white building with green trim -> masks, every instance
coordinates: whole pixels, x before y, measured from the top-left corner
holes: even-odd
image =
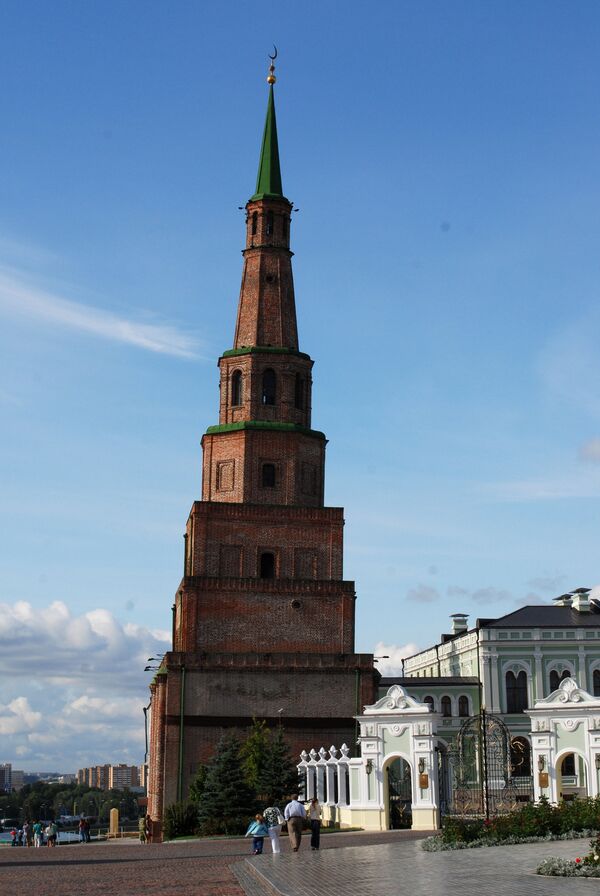
[[[487,718],[499,719],[509,740],[503,768],[494,772],[495,785],[505,794],[505,806],[545,796],[553,802],[599,793],[600,745],[600,586],[593,589],[577,589],[554,600],[550,605],[526,606],[502,617],[477,619],[471,628],[466,614],[453,614],[451,630],[432,646],[404,660],[403,676],[381,679],[379,700],[357,717],[361,757],[349,758],[346,745],[341,753],[322,750],[302,755],[301,768],[306,772],[307,796],[318,794],[327,807],[329,816],[343,823],[378,829],[407,825],[424,830],[438,826],[441,814],[451,810],[458,786],[455,766],[461,728],[483,709]],[[462,798],[475,786],[472,781],[467,785],[462,774]]]

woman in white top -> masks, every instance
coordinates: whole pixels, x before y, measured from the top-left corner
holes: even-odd
[[[311,832],[311,848],[317,851],[320,847],[320,830],[322,815],[322,809],[316,797],[311,799],[311,800],[308,810],[308,817],[310,822]]]
[[[279,838],[284,819],[280,809],[276,806],[271,806],[263,811],[263,816],[268,828],[268,833],[270,838],[273,854],[280,854],[280,842]]]

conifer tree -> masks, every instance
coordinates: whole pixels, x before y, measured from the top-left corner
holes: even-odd
[[[250,819],[255,810],[254,795],[246,781],[240,757],[240,743],[234,735],[224,735],[217,746],[216,752],[208,766],[204,787],[198,803],[198,818],[201,832],[206,835],[215,833],[236,834],[245,833]]]
[[[249,734],[241,746],[240,753],[243,768],[247,784],[253,792],[263,798],[262,784],[265,766],[270,750],[270,735],[266,721],[254,718]]]
[[[279,805],[287,801],[290,795],[299,791],[299,777],[297,764],[290,755],[289,747],[285,739],[283,727],[279,726],[271,734],[260,777],[258,781],[258,790],[263,797],[266,805]]]

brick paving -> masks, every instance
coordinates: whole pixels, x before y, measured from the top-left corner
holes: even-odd
[[[417,896],[479,896],[485,889],[497,896],[563,896],[566,887],[570,896],[581,896],[599,891],[600,881],[539,877],[532,873],[542,857],[557,855],[569,859],[587,850],[587,840],[426,854],[416,840],[424,835],[406,831],[400,832],[327,834],[323,836],[321,852],[311,852],[308,840],[303,840],[301,851],[292,855],[286,838],[282,843],[282,854],[276,858],[267,853],[260,857],[249,857],[249,840],[201,840],[143,846],[133,842],[64,846],[54,849],[0,848],[0,895],[5,896],[147,896],[324,896],[397,896],[401,893]]]
[[[143,846],[135,841],[65,845],[54,849],[0,848],[0,896],[130,896],[247,896],[264,895],[264,881],[253,880],[243,889],[233,869],[250,855],[250,840],[199,840]],[[349,842],[366,845],[384,842],[389,833],[357,833],[325,834],[321,840],[325,851],[344,847]],[[396,833],[406,839],[422,836],[407,831]],[[282,838],[283,853],[290,850],[287,838]]]
[[[239,878],[246,888],[248,896],[386,896],[478,896],[486,892],[498,896],[580,896],[598,893],[600,880],[541,877],[534,873],[538,863],[545,857],[556,856],[571,858],[587,851],[589,841],[583,840],[432,853],[425,853],[418,843],[403,840],[357,849],[352,847],[322,852],[312,852],[251,858],[240,865]],[[252,878],[256,883],[256,890],[252,890]]]

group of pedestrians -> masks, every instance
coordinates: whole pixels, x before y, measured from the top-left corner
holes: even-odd
[[[263,851],[265,837],[269,835],[273,854],[279,854],[281,850],[280,845],[280,835],[283,825],[286,824],[291,846],[293,852],[298,852],[301,844],[303,828],[308,820],[311,831],[311,850],[320,850],[320,832],[322,817],[322,809],[316,797],[311,800],[307,810],[303,802],[298,800],[298,795],[294,794],[286,805],[283,814],[278,806],[270,806],[262,813],[258,813],[249,825],[246,836],[252,836],[252,849],[253,855],[260,855]]]
[[[32,825],[28,820],[24,822],[22,829],[13,828],[11,831],[11,846],[41,847],[44,843],[44,836],[47,847],[56,847],[58,838],[58,829],[56,824],[53,820],[44,828],[42,822],[37,821]]]

